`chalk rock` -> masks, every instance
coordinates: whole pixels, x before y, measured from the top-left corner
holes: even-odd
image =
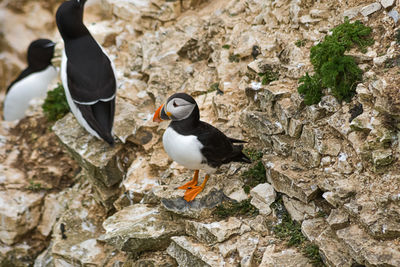
[[[261,214],[265,215],[269,215],[272,211],[269,206],[274,202],[276,197],[276,193],[272,185],[268,183],[263,183],[265,184],[260,184],[255,187],[250,191],[250,195],[252,196],[251,204],[255,206],[259,211]]]
[[[375,2],[375,3],[370,4],[361,8],[360,13],[364,16],[368,16],[377,11],[381,9],[381,7],[382,7],[380,3]]]

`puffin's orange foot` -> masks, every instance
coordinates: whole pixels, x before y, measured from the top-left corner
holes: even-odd
[[[199,170],[195,170],[194,175],[192,180],[185,184],[179,187],[178,188],[178,189],[182,189],[186,190],[191,188],[195,186],[197,186],[198,180],[198,178]]]
[[[182,189],[186,190],[194,187],[197,186],[198,181],[196,180],[192,180],[187,183],[179,187],[178,188],[178,189]]]
[[[201,186],[195,186],[190,189],[187,190],[184,195],[184,199],[188,202],[189,202],[193,201],[196,197],[203,189],[203,187]]]
[[[198,194],[203,190],[209,178],[209,175],[207,174],[204,179],[204,180],[200,186],[194,186],[186,191],[184,195],[184,199],[188,202],[193,201]]]

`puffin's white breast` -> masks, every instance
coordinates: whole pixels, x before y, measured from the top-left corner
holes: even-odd
[[[45,97],[47,90],[48,86],[57,75],[55,67],[50,65],[45,69],[39,72],[33,73],[29,75],[21,80],[15,83],[10,89],[5,98],[4,105],[4,116],[5,120],[10,121],[20,119],[25,116],[25,112],[29,106],[30,100],[36,97]]]
[[[189,169],[197,170],[198,169],[204,169],[205,165],[202,162],[204,158],[201,152],[203,146],[197,138],[196,136],[192,135],[185,136],[177,133],[172,127],[168,127],[165,132],[163,136],[163,142],[164,148],[169,157],[181,165]]]

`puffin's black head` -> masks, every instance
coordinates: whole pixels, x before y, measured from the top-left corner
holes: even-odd
[[[50,65],[51,65],[51,60],[53,56],[54,52],[55,43],[50,40],[46,39],[39,39],[34,41],[29,45],[29,46],[27,54],[27,59],[29,67],[36,70],[41,70],[45,68]]]
[[[70,0],[65,2],[61,4],[57,11],[56,16],[56,22],[60,33],[64,40],[67,39],[72,39],[80,37],[84,35],[88,34],[88,29],[84,26],[83,21],[84,3],[85,5],[86,0]]]
[[[154,115],[153,120],[155,122],[159,122],[163,120],[167,120],[170,119],[174,121],[181,121],[189,118],[197,121],[200,119],[199,110],[197,104],[193,98],[189,95],[185,93],[176,93],[168,98],[167,102],[159,107]]]

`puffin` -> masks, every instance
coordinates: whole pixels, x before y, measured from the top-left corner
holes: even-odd
[[[107,142],[110,146],[114,146],[114,140],[112,135],[115,109],[115,101],[117,84],[114,66],[108,55],[92,36],[83,22],[84,7],[86,0],[70,0],[62,3],[58,9],[56,15],[56,21],[58,29],[64,42],[64,47],[62,55],[61,72],[61,78],[68,104],[73,114],[82,127],[92,135]]]
[[[57,69],[53,66],[51,62],[54,52],[55,43],[48,39],[38,39],[31,42],[27,51],[27,57],[28,67],[22,71],[19,75],[7,88],[3,108],[3,116],[5,121],[11,121],[21,119],[25,116],[25,113],[29,106],[29,103],[31,99],[38,97],[42,98],[46,96],[47,88],[50,83],[57,77]]]
[[[195,100],[189,95],[185,93],[175,93],[168,98],[165,104],[161,105],[156,111],[153,118],[153,122],[160,122],[164,120],[172,120],[163,135],[163,143],[164,149],[170,158],[179,164],[189,169],[194,170],[194,175],[192,180],[177,188],[186,190],[183,198],[188,202],[193,201],[198,194],[203,190],[209,178],[222,164],[226,164],[232,162],[238,162],[251,163],[251,161],[242,151],[244,145],[234,145],[237,143],[247,143],[244,141],[228,137],[218,129],[207,123],[200,120],[200,114],[198,106]],[[204,170],[206,174],[202,184],[198,185],[199,170]]]

